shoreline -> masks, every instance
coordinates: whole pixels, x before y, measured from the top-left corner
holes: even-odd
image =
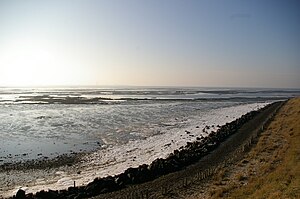
[[[23,171],[35,169],[43,170],[44,169],[54,168],[58,168],[62,166],[70,166],[75,164],[81,161],[81,158],[87,154],[88,153],[82,152],[81,153],[65,154],[59,155],[53,158],[48,159],[46,156],[42,156],[41,158],[23,161],[16,162],[10,163],[5,163],[1,165],[0,166],[0,172],[15,171]]]
[[[28,193],[35,193],[41,190],[45,190],[49,189],[56,190],[66,189],[74,184],[75,180],[77,186],[86,185],[94,180],[95,176],[102,177],[123,173],[128,167],[137,167],[144,163],[149,164],[157,158],[165,158],[175,150],[185,146],[187,142],[195,142],[197,137],[207,136],[212,131],[217,129],[217,123],[221,125],[234,120],[244,114],[252,110],[256,110],[268,104],[269,103],[251,103],[247,104],[227,107],[219,109],[214,109],[207,111],[204,115],[190,121],[189,126],[185,126],[175,131],[170,130],[165,133],[153,136],[148,139],[130,142],[125,145],[105,149],[95,153],[84,156],[81,161],[74,165],[69,166],[67,165],[56,168],[47,168],[43,170],[30,169],[21,171],[13,170],[0,173],[0,178],[3,179],[0,183],[0,197],[8,197],[16,193],[18,189],[22,188]],[[202,131],[206,124],[209,129]],[[176,124],[181,121],[176,119]]]
[[[209,152],[211,149],[217,148],[215,147],[219,144],[214,144],[210,143],[210,145],[205,146],[208,147],[209,151],[208,149]],[[125,173],[128,172],[126,173],[130,175],[133,173],[132,172],[134,173],[135,172],[134,169],[131,169],[131,174],[130,174],[130,170],[128,168],[125,172]],[[191,143],[187,145],[191,145],[186,147],[187,148],[191,147],[190,148],[190,151],[189,150],[187,151],[191,152],[191,150],[195,150],[191,148],[193,147],[193,144]],[[108,177],[103,179],[107,179],[111,184],[112,180],[111,177]],[[140,182],[135,182],[135,181],[131,179],[132,182],[128,183],[131,184],[139,183]],[[191,162],[195,161],[195,159],[193,160],[190,161],[189,159],[186,163],[190,164]],[[143,170],[144,167],[145,169],[145,165],[140,167],[139,168]],[[77,189],[77,190],[80,190],[81,189],[82,191],[82,187],[80,187],[78,188]],[[152,165],[152,166],[156,164],[154,163],[153,165],[153,162],[150,166]],[[44,191],[41,193],[50,193],[48,192],[44,192]],[[225,128],[221,129],[223,128],[221,126],[221,128],[219,129],[225,130],[223,129]],[[213,134],[211,134],[211,136],[216,136]],[[216,141],[220,142],[219,141],[218,139],[216,140],[214,141]],[[185,167],[184,163],[182,166],[183,167]],[[203,154],[200,154],[200,156],[203,156]],[[76,188],[75,187],[73,191],[76,190],[76,189]],[[155,178],[158,176],[154,175]],[[237,121],[241,120],[239,119],[237,120],[235,121]],[[238,130],[236,128],[233,130]],[[121,173],[120,175],[117,177],[120,177]],[[91,182],[89,185],[91,186]],[[108,190],[104,191],[104,192],[108,192],[106,191]],[[40,192],[37,193],[37,194],[38,195]],[[192,159],[195,158],[194,156]],[[126,185],[121,185],[124,186]],[[277,103],[279,103],[278,101]],[[263,109],[265,109],[264,107]],[[172,156],[171,154],[170,156]],[[162,172],[164,172],[163,170]],[[92,195],[94,195],[93,193]],[[269,108],[269,105],[268,106]],[[180,155],[180,152],[179,153]],[[176,154],[175,155],[176,157]],[[158,164],[159,166],[159,163]],[[155,166],[154,167],[155,169]],[[151,172],[151,169],[150,170]]]
[[[179,171],[162,176],[152,181],[141,184],[131,186],[126,189],[93,197],[94,199],[98,199],[121,198],[125,198],[133,196],[137,198],[145,197],[146,196],[150,198],[180,198],[189,196],[189,194],[182,196],[182,192],[186,192],[186,189],[192,184],[196,182],[204,183],[208,180],[225,164],[231,164],[245,152],[247,151],[251,144],[252,136],[257,136],[261,130],[261,125],[266,126],[268,121],[273,117],[275,113],[285,102],[277,102],[277,105],[273,103],[263,110],[255,117],[247,122],[231,136],[223,142],[214,150],[209,153],[194,164],[190,165]],[[258,124],[260,128],[257,128]]]
[[[236,106],[232,106],[219,109],[213,109],[205,112],[203,116],[197,118],[189,121],[189,126],[185,126],[175,131],[170,130],[165,133],[156,135],[144,140],[129,142],[128,144],[111,148],[109,147],[94,153],[85,155],[75,164],[52,168],[45,164],[46,169],[34,169],[30,168],[21,170],[13,170],[4,172],[0,172],[0,178],[3,179],[0,183],[0,197],[9,197],[16,193],[18,189],[22,188],[28,193],[35,193],[41,190],[45,190],[49,189],[56,190],[66,189],[74,184],[75,180],[77,186],[86,185],[94,180],[95,177],[105,177],[111,175],[116,175],[122,173],[129,167],[137,167],[144,163],[149,164],[157,158],[165,158],[175,150],[185,146],[187,142],[191,142],[196,141],[196,138],[206,137],[212,131],[216,131],[219,123],[221,125],[234,120],[244,114],[252,110],[256,110],[270,103],[251,103]],[[202,128],[209,127],[203,132]],[[182,121],[176,120],[177,123]],[[50,159],[46,160],[51,163]],[[165,139],[166,135],[168,139]]]
[[[219,198],[300,198],[300,173],[299,168],[300,164],[299,160],[300,132],[300,97],[290,99],[281,107],[272,120],[253,142],[248,150],[232,163],[222,166],[215,175],[205,182],[195,182],[185,189],[181,190],[181,198],[194,199],[199,198],[210,198],[214,199]]]

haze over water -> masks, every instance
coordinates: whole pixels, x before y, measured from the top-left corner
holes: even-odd
[[[99,1],[95,0],[74,0],[70,1],[50,0],[41,1],[37,0],[1,0],[0,5],[0,86],[18,87],[29,86],[37,87],[48,86],[124,85],[139,86],[189,86],[285,88],[300,88],[299,76],[300,72],[300,45],[299,41],[300,29],[300,3],[296,0],[277,1],[269,0],[256,0],[250,1],[232,0],[223,1],[217,0],[162,1],[158,0],[148,1],[130,0],[126,1],[118,0]]]
[[[165,158],[174,151],[186,146],[188,142],[199,141],[225,124],[234,120],[251,111],[260,109],[273,102],[284,100],[300,95],[300,3],[296,0],[277,1],[271,0],[254,0],[250,1],[234,0],[186,0],[150,0],[84,0],[0,0],[0,167],[4,169],[0,174],[0,197],[11,197],[21,186],[28,194],[42,190],[66,189],[74,184],[75,179],[77,186],[86,185],[97,177],[120,174],[130,167],[137,167],[142,164],[149,164],[157,158]],[[73,164],[49,168],[62,155],[77,157]],[[28,169],[33,166],[41,166],[46,163],[46,169]],[[22,171],[14,170],[20,166]]]

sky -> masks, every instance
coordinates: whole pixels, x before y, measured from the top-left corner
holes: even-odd
[[[155,86],[236,87],[295,88],[300,88],[300,2],[296,0],[226,0],[120,0],[0,0],[0,86],[88,86],[106,85]]]

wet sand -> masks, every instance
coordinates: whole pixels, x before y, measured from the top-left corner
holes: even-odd
[[[105,198],[127,198],[132,196],[135,198],[143,196],[146,198],[189,198],[187,199],[202,198],[300,198],[300,183],[299,162],[300,104],[300,98],[294,98],[284,104],[264,127],[243,150],[232,156],[223,156],[223,160],[215,162],[211,166],[215,168],[217,162],[221,162],[218,167],[205,177],[197,175],[199,170],[205,169],[204,165],[208,166],[210,157],[213,159],[217,152],[222,153],[226,148],[226,142],[232,142],[234,138],[228,140],[210,155],[206,157],[207,162],[201,159],[200,163],[187,168],[186,170],[164,176],[152,182],[141,185],[134,186],[126,190],[95,197],[96,199]],[[238,133],[242,133],[254,126],[260,126],[262,120],[272,113],[265,113],[259,118],[255,118],[259,121],[251,121],[242,128],[239,131],[235,136],[239,137]],[[211,171],[206,166],[207,171]],[[241,139],[239,143],[243,143]]]
[[[188,141],[195,140],[199,136],[208,134],[217,128],[216,124],[220,124],[225,121],[232,120],[249,111],[249,105],[251,110],[259,108],[260,107],[256,104],[244,105],[239,108],[233,108],[227,107],[225,112],[212,113],[212,117],[206,118],[205,125],[211,124],[204,134],[202,131],[203,120],[199,122],[202,124],[192,124],[191,129],[187,129],[177,133],[171,132],[167,137],[171,139],[161,139],[157,137],[151,137],[151,139],[137,145],[137,143],[133,143],[129,146],[125,146],[121,149],[117,151],[118,156],[122,154],[119,164],[111,162],[112,157],[111,156],[116,155],[116,151],[108,149],[104,155],[94,154],[90,157],[84,154],[74,154],[74,156],[63,156],[53,160],[49,159],[45,159],[29,162],[22,164],[13,164],[2,167],[1,178],[3,179],[1,182],[0,195],[5,194],[2,196],[10,196],[16,192],[21,187],[29,193],[41,190],[54,189],[65,189],[72,185],[75,180],[77,185],[87,184],[92,181],[96,176],[101,177],[109,175],[114,175],[122,172],[127,168],[132,167],[136,167],[141,164],[149,164],[155,159],[163,156],[163,154],[169,154],[174,150],[180,148],[180,145],[184,146]],[[87,163],[96,164],[91,167],[83,167]],[[138,151],[148,154],[136,156]],[[140,150],[132,150],[138,147]],[[171,140],[177,141],[173,144]],[[85,155],[81,159],[80,155]],[[88,178],[83,178],[84,175]],[[152,157],[149,159],[149,155]],[[84,160],[84,164],[81,163]]]
[[[277,103],[272,105],[240,128],[237,132],[224,142],[216,149],[195,164],[191,165],[180,171],[166,175],[147,183],[131,186],[125,189],[115,192],[101,195],[94,197],[95,199],[114,198],[189,198],[187,197],[196,198],[210,198],[211,196],[208,188],[211,184],[207,185],[215,174],[224,166],[236,163],[236,162],[242,158],[252,145],[252,142],[261,131],[262,126],[266,127],[269,121],[271,121],[277,110],[281,107],[282,103]]]

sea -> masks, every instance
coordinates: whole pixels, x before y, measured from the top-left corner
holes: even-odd
[[[203,122],[199,122],[213,110],[221,110],[227,108],[250,104],[257,105],[269,103],[280,100],[284,100],[295,96],[299,96],[300,90],[294,89],[268,89],[220,88],[144,87],[82,87],[80,88],[0,88],[0,164],[30,160],[40,158],[52,158],[62,154],[71,154],[83,152],[91,152],[114,146],[122,146],[132,141],[144,140],[157,135],[163,135],[169,132],[177,132],[195,124],[203,126]]]
[[[273,102],[286,100],[296,96],[300,96],[300,89],[225,88],[171,87],[95,87],[61,88],[0,88],[0,166],[19,164],[23,162],[39,162],[45,160],[50,160],[62,155],[80,155],[80,160],[74,164],[40,170],[25,169],[21,171],[13,170],[0,172],[0,198],[12,196],[20,187],[28,193],[49,189],[56,190],[69,188],[76,181],[76,186],[85,185],[94,180],[95,177],[103,177],[121,173],[130,167],[136,167],[142,164],[149,164],[157,158],[165,158],[175,150],[185,146],[189,142],[201,139],[225,124],[234,120],[251,111],[259,109]]]

